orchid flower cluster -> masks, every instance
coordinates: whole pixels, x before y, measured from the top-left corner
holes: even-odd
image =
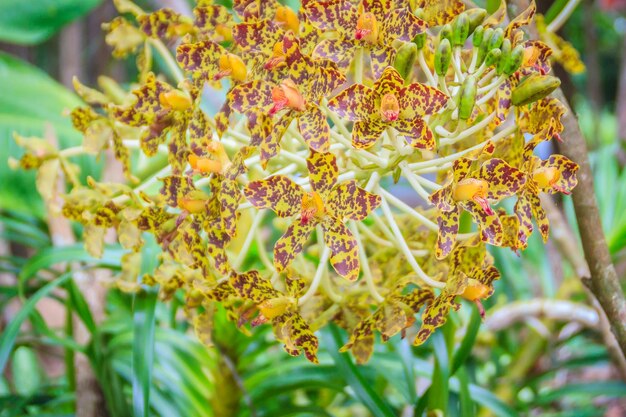
[[[74,126],[85,135],[83,146],[57,151],[41,140],[18,138],[27,150],[20,165],[39,170],[38,186],[49,203],[56,201],[51,191],[60,171],[72,182],[70,192],[63,195],[62,215],[83,224],[85,246],[95,257],[102,254],[105,231],[115,228],[120,245],[127,250],[116,285],[126,291],[139,291],[143,285],[157,285],[164,300],[184,293],[187,313],[200,339],[210,345],[213,313],[221,307],[242,330],[268,322],[290,355],[304,353],[310,361],[317,362],[318,340],[314,332],[332,321],[351,335],[343,350],[351,350],[359,363],[367,362],[373,351],[376,331],[386,340],[396,334],[410,335],[421,345],[464,299],[477,304],[491,295],[499,275],[487,246],[523,250],[536,226],[545,242],[550,228],[539,194],[569,193],[576,184],[577,164],[558,154],[542,160],[533,150],[544,141],[561,140],[563,105],[549,95],[560,83],[550,73],[551,48],[540,40],[528,40],[524,28],[535,16],[535,2],[509,19],[505,2],[491,15],[481,8],[469,9],[459,0],[303,0],[298,12],[273,0],[235,0],[232,10],[209,0],[198,0],[191,17],[166,8],[148,13],[128,0],[115,1],[121,16],[104,26],[115,57],[137,56],[139,83],[128,92],[109,78],[100,79],[101,91],[75,82],[76,90],[86,104],[70,113]],[[120,161],[127,179],[126,183],[80,182],[69,158],[81,153],[102,154],[108,149]],[[151,233],[162,249],[156,270],[138,279],[145,236]],[[165,74],[155,75],[153,63],[159,63]],[[399,187],[411,189],[412,195],[398,194]]]

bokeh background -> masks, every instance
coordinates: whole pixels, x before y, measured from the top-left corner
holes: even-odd
[[[258,328],[251,337],[242,334],[218,312],[215,348],[206,348],[197,341],[181,311],[182,298],[163,305],[150,295],[133,297],[103,286],[80,287],[66,277],[72,262],[90,259],[74,240],[81,230],[49,217],[35,188],[35,174],[10,170],[9,158],[21,156],[12,132],[27,136],[50,135],[64,147],[80,145],[81,135],[73,130],[67,112],[81,103],[71,87],[74,75],[87,85],[103,85],[110,78],[125,86],[137,77],[133,60],[113,60],[100,25],[118,14],[111,0],[0,0],[0,311],[0,363],[8,365],[0,378],[0,416],[71,416],[79,403],[80,416],[132,416],[140,409],[145,416],[411,416],[422,407],[419,394],[430,388],[429,400],[446,405],[446,416],[626,416],[626,366],[607,337],[608,328],[591,304],[578,276],[582,255],[577,243],[575,217],[568,197],[553,203],[553,235],[545,248],[535,233],[527,250],[519,257],[504,251],[493,252],[503,276],[487,306],[487,318],[482,325],[477,315],[463,310],[423,347],[413,348],[397,337],[379,346],[369,365],[356,367],[348,356],[335,352],[345,336],[334,330],[322,332],[321,365],[311,365],[301,358],[289,358],[273,340],[270,328]],[[574,105],[589,145],[604,231],[622,284],[626,271],[626,0],[583,0],[559,34],[574,45],[584,60],[587,71],[573,75],[554,65],[566,95]],[[166,6],[189,14],[194,4],[185,0],[143,0],[136,2],[147,11]],[[100,263],[104,267],[96,274],[111,275],[119,268],[119,255],[112,248]],[[79,159],[83,176],[100,176],[105,168],[99,160]],[[547,20],[565,1],[537,1]],[[454,352],[446,352],[455,333],[461,346]],[[454,332],[459,322],[470,322],[465,333]],[[94,276],[78,271],[73,278],[91,280]],[[154,342],[154,356],[146,359]],[[132,366],[134,360],[148,368]],[[493,7],[492,0],[482,6]]]

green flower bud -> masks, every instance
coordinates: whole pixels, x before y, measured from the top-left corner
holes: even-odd
[[[417,57],[418,48],[416,44],[411,42],[407,42],[402,45],[397,51],[393,66],[403,78],[403,79],[408,80],[411,74],[412,69],[415,61]]]
[[[435,67],[435,71],[439,76],[443,76],[446,74],[452,59],[452,51],[450,43],[448,39],[442,39],[435,54],[435,61],[434,65]]]
[[[479,48],[477,58],[477,63],[478,65],[482,64],[488,52],[489,52],[488,45],[492,36],[493,36],[494,31],[491,27],[484,30],[482,37],[482,41]]]
[[[504,71],[507,63],[511,53],[511,43],[509,39],[504,39],[504,40],[500,48],[501,52],[501,55],[496,67],[496,74],[501,75]]]
[[[439,37],[440,41],[444,39],[446,39],[451,42],[452,40],[452,32],[453,34],[452,26],[449,24],[445,24],[442,28],[439,34]]]
[[[422,50],[425,45],[427,36],[428,35],[424,32],[415,36],[412,42],[416,45],[418,50]]]
[[[513,50],[509,56],[507,60],[506,64],[504,68],[504,73],[507,75],[511,75],[517,71],[521,66],[523,62],[524,56],[524,49],[522,45],[517,45]]]
[[[453,24],[452,42],[454,46],[462,46],[465,42],[469,35],[469,17],[465,13],[461,13],[463,14],[458,15]]]
[[[470,21],[469,26],[469,30],[470,34],[474,32],[477,27],[482,24],[482,23],[487,16],[487,12],[485,9],[477,8],[472,8],[464,12],[468,17]]]
[[[476,101],[477,85],[476,80],[474,76],[469,76],[464,79],[460,92],[458,107],[459,115],[459,119],[463,120],[467,120],[471,115]]]
[[[473,46],[477,48],[481,45],[485,31],[483,26],[478,26],[473,33],[472,42]]]
[[[500,59],[501,55],[502,54],[500,49],[493,49],[488,52],[486,57],[485,60],[485,65],[488,66],[493,66],[497,65]]]
[[[554,76],[546,75],[542,75],[538,73],[533,73],[521,81],[513,90],[511,96],[511,103],[516,106],[521,106],[532,103],[546,97],[560,86],[560,80]]]
[[[487,50],[489,51],[500,47],[501,46],[504,39],[504,32],[502,28],[499,28],[495,29],[487,45]]]

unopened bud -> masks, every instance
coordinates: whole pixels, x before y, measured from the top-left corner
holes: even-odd
[[[512,105],[521,106],[532,103],[546,97],[560,86],[560,81],[558,78],[548,75],[541,75],[537,73],[533,73],[521,81],[513,90],[511,96]]]
[[[427,36],[425,32],[423,32],[415,36],[412,42],[417,46],[417,49],[422,50],[426,43]]]
[[[525,56],[524,49],[522,45],[517,45],[512,51],[508,58],[504,69],[504,73],[509,76],[515,73],[521,66],[523,62]]]
[[[442,39],[439,45],[435,54],[435,72],[440,76],[444,76],[447,72],[451,62],[452,56],[452,51],[450,43],[448,39]]]
[[[439,33],[439,36],[440,42],[445,39],[446,39],[451,42],[452,40],[452,36],[453,30],[451,25],[449,24],[445,24],[441,29]]]
[[[465,13],[461,13],[463,14],[458,15],[453,24],[452,39],[452,44],[455,46],[462,46],[468,38],[469,34],[469,23],[470,25],[469,17]]]
[[[468,16],[469,20],[469,34],[473,33],[477,28],[478,26],[482,24],[487,15],[487,11],[485,9],[477,8],[474,8],[467,10],[463,13]]]
[[[490,50],[485,58],[485,65],[488,66],[493,66],[497,65],[500,59],[501,55],[502,54],[500,49],[492,49],[494,50]]]
[[[470,118],[476,101],[477,85],[476,80],[474,76],[469,76],[465,78],[462,84],[460,94],[458,111],[459,119],[466,120]]]
[[[496,66],[496,74],[499,75],[503,73],[505,69],[511,54],[511,43],[509,39],[504,39],[504,40],[500,48],[501,52],[501,55]]]
[[[483,36],[485,31],[483,26],[478,26],[473,33],[472,38],[472,43],[474,47],[479,48],[483,40]]]
[[[412,69],[415,61],[417,57],[418,48],[415,43],[407,42],[402,45],[398,50],[394,62],[394,67],[403,78],[403,79],[408,80],[411,74]]]
[[[498,28],[496,29],[495,29],[487,45],[487,51],[492,50],[498,48],[502,45],[502,43],[504,40],[504,32],[502,28]]]

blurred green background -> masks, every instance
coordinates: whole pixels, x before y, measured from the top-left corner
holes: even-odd
[[[35,188],[33,174],[9,170],[8,158],[21,156],[12,134],[40,136],[52,131],[63,148],[80,144],[81,136],[73,130],[66,112],[81,103],[70,87],[75,74],[85,85],[95,85],[103,74],[123,84],[135,80],[134,61],[113,61],[99,25],[114,18],[117,10],[109,0],[0,0],[0,311],[0,364],[5,371],[0,377],[0,416],[72,416],[82,393],[95,393],[93,416],[419,416],[422,410],[441,409],[446,416],[626,416],[626,386],[605,342],[604,330],[576,275],[575,261],[562,256],[564,242],[573,243],[565,227],[553,222],[553,237],[545,248],[535,233],[527,251],[519,257],[508,251],[493,251],[503,276],[487,306],[487,319],[483,324],[475,310],[464,308],[425,345],[416,349],[397,337],[378,347],[369,365],[356,367],[349,355],[336,353],[347,337],[335,328],[321,332],[321,365],[312,365],[301,358],[288,358],[266,327],[258,328],[251,337],[243,335],[219,312],[217,319],[214,348],[207,349],[196,340],[182,311],[182,296],[166,304],[156,302],[156,293],[132,296],[108,289],[97,312],[90,308],[92,294],[79,290],[66,266],[67,262],[87,261],[116,272],[119,268],[121,252],[112,246],[98,262],[90,258],[79,245],[53,247],[50,222]],[[588,71],[573,78],[557,66],[566,93],[573,102],[590,147],[598,200],[610,249],[622,281],[626,271],[626,1],[582,1],[560,34],[581,52]],[[147,10],[168,7],[189,12],[194,5],[183,0],[146,0],[137,2]],[[575,220],[569,197],[555,203],[575,230]],[[98,176],[101,167],[90,160],[79,160],[84,175]],[[549,16],[565,2],[539,1],[538,8]],[[538,313],[515,316],[515,306],[538,307]],[[97,386],[85,387],[80,367],[84,367]],[[70,316],[84,328],[77,333]]]

